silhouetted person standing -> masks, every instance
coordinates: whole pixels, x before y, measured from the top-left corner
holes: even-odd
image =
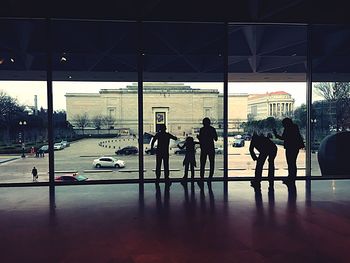
[[[200,175],[201,179],[204,179],[205,168],[207,157],[209,157],[210,167],[210,171],[208,179],[211,180],[213,176],[214,173],[215,151],[214,141],[217,141],[218,137],[216,131],[216,129],[210,125],[211,123],[210,119],[206,117],[202,120],[203,126],[200,130],[199,135],[197,135],[198,140],[199,139],[201,151],[200,158]]]
[[[161,164],[163,160],[164,171],[164,174],[166,182],[166,184],[170,184],[169,181],[169,147],[170,139],[177,140],[177,137],[171,134],[166,132],[166,126],[164,125],[160,125],[159,131],[157,132],[152,141],[151,146],[151,151],[153,151],[154,145],[157,140],[157,144],[156,159],[156,179],[158,180],[160,179],[161,171]]]
[[[199,142],[195,142],[193,138],[194,137],[188,136],[186,139],[185,143],[182,145],[178,144],[177,146],[181,149],[186,149],[185,157],[183,163],[184,167],[185,167],[183,179],[183,184],[188,177],[188,173],[189,167],[191,170],[191,178],[194,179],[195,174],[194,167],[196,167],[195,150],[195,144],[199,144]]]
[[[299,128],[296,124],[294,124],[290,118],[286,118],[282,120],[282,124],[284,128],[283,135],[278,135],[275,129],[273,131],[276,138],[283,140],[288,168],[288,178],[282,182],[285,184],[294,184],[297,174],[297,167],[296,163],[297,157],[299,153],[299,150],[305,147],[302,137],[300,133]]]
[[[255,188],[260,188],[263,168],[265,162],[268,157],[268,164],[269,162],[268,170],[269,190],[273,190],[274,184],[274,178],[275,170],[274,161],[277,154],[277,146],[271,141],[269,137],[265,137],[263,134],[259,135],[254,133],[251,140],[249,150],[252,158],[255,162],[256,160],[255,177],[251,182],[251,186]],[[259,156],[257,157],[254,151],[255,148],[259,152]]]

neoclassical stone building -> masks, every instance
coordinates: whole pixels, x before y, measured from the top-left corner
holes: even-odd
[[[213,123],[219,128],[223,118],[222,109],[222,97],[217,89],[194,89],[183,84],[155,83],[145,83],[143,93],[143,105],[144,131],[154,133],[158,124],[166,124],[169,132],[179,135],[191,134],[201,127],[201,121],[206,116],[212,119]],[[67,120],[74,124],[74,119],[77,114],[87,113],[90,118],[98,115],[109,116],[115,119],[115,128],[129,128],[131,133],[137,133],[138,127],[138,104],[137,83],[122,89],[101,89],[99,93],[94,94],[74,93],[67,93],[66,98]],[[89,126],[93,127],[92,122]]]
[[[223,95],[216,89],[196,89],[186,85],[177,83],[145,83],[143,93],[143,126],[144,132],[155,133],[158,124],[165,124],[169,132],[181,136],[198,132],[204,117],[209,117],[219,132],[222,130],[223,116]],[[137,134],[138,128],[138,88],[136,83],[121,89],[102,89],[97,93],[66,93],[66,99],[67,119],[75,126],[75,118],[78,114],[87,113],[90,119],[96,116],[108,116],[115,120],[113,127],[116,129],[128,129],[130,133]],[[250,95],[244,93],[242,94],[230,94],[228,98],[228,123],[229,131],[240,131],[242,122],[247,121],[248,114],[255,113],[255,118],[262,118],[269,114],[267,101],[273,101],[270,99],[275,98],[275,101],[282,100],[282,103],[293,102],[288,93],[282,94],[290,98],[275,97],[271,96],[266,100],[266,96]],[[94,125],[91,121],[87,128],[94,129]],[[260,105],[265,104],[265,109]],[[284,111],[287,106],[283,106]]]
[[[259,120],[260,119],[264,119],[268,117],[282,118],[287,116],[291,116],[294,111],[294,101],[295,101],[289,93],[282,91],[273,92],[262,94],[250,94],[248,98],[248,113],[251,118]]]

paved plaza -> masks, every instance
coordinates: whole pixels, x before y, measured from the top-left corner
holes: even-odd
[[[72,143],[71,146],[59,151],[55,151],[55,163],[54,167],[57,176],[62,174],[76,172],[87,177],[91,180],[126,179],[137,179],[139,175],[138,172],[138,155],[120,156],[116,156],[114,152],[118,149],[128,145],[137,145],[137,139],[132,137],[125,137],[121,139],[85,139]],[[43,182],[48,181],[48,154],[43,158],[38,158],[29,155],[25,158],[20,158],[20,155],[7,155],[0,156],[0,183],[28,182],[32,181],[31,171],[34,165],[37,168],[39,176],[39,182]],[[245,146],[240,148],[232,147],[231,138],[229,140],[229,177],[247,177],[254,176],[255,163],[251,158],[249,154],[249,141],[245,141]],[[102,156],[112,156],[125,161],[125,168],[115,169],[117,168],[94,168],[92,165],[93,160]],[[185,155],[172,154],[174,149],[170,149],[170,178],[179,178],[183,176],[183,168],[182,163]],[[276,171],[276,176],[287,176],[287,165],[285,159],[285,153],[282,146],[278,146],[278,153],[275,161]],[[145,178],[155,178],[154,167],[155,169],[155,156],[145,154],[144,158]],[[217,154],[215,162],[215,177],[223,177],[223,154]],[[297,161],[298,167],[298,176],[305,176],[305,151],[301,150]],[[316,158],[316,154],[312,154],[312,161],[313,175],[320,176],[319,167]],[[197,162],[196,177],[199,177],[199,149],[196,158]],[[264,170],[263,176],[267,176],[267,170]],[[149,148],[148,143],[143,149]],[[265,166],[267,169],[267,162]]]

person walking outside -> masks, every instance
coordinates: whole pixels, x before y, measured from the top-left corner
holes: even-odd
[[[263,168],[266,159],[268,159],[268,170],[269,190],[272,191],[274,187],[274,182],[275,168],[274,161],[277,154],[277,146],[270,140],[271,134],[266,137],[262,134],[258,135],[257,133],[254,133],[251,140],[249,150],[252,158],[256,163],[255,174],[255,178],[251,182],[251,186],[255,189],[260,189],[261,185],[261,181]],[[254,148],[259,152],[259,156],[257,158]]]
[[[218,139],[217,133],[215,128],[211,126],[211,122],[209,118],[207,117],[205,118],[204,118],[202,122],[203,126],[204,127],[200,128],[199,135],[197,135],[197,137],[200,143],[201,152],[200,155],[200,175],[201,179],[204,179],[205,168],[207,157],[209,157],[210,166],[210,170],[208,180],[210,182],[214,174],[215,160],[215,148],[214,141],[217,141]]]
[[[169,180],[169,147],[170,139],[177,140],[177,137],[171,134],[166,132],[166,126],[164,125],[160,125],[159,130],[153,138],[152,140],[151,147],[151,152],[153,151],[155,142],[157,141],[156,162],[156,175],[157,183],[160,178],[161,174],[161,165],[163,161],[163,163],[165,180],[167,185],[171,184]]]
[[[279,135],[275,129],[272,130],[276,138],[283,140],[284,144],[286,159],[288,167],[288,176],[286,180],[285,178],[282,182],[288,186],[290,184],[294,184],[297,174],[297,167],[296,162],[300,149],[305,148],[305,145],[298,126],[289,118],[285,118],[281,121],[284,128],[282,135]]]
[[[36,168],[37,167],[33,167],[32,172],[33,182],[37,182],[38,178],[38,172]]]
[[[194,179],[195,174],[194,167],[196,167],[195,150],[195,144],[199,144],[199,142],[195,142],[193,138],[194,137],[189,136],[187,137],[186,138],[185,143],[182,145],[178,144],[177,146],[181,149],[186,149],[185,157],[183,162],[183,166],[185,167],[183,179],[181,183],[186,183],[186,182],[188,178],[188,173],[189,167],[191,170],[191,178]]]

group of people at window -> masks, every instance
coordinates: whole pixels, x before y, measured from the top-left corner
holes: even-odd
[[[202,122],[203,126],[200,130],[197,136],[198,142],[192,136],[187,136],[184,145],[178,144],[178,148],[185,149],[185,155],[183,163],[184,168],[184,174],[182,183],[186,183],[188,178],[188,172],[191,171],[191,178],[193,179],[195,175],[196,160],[195,157],[195,145],[199,144],[201,149],[200,154],[200,176],[201,180],[197,183],[201,186],[203,185],[206,161],[209,159],[210,167],[207,182],[210,183],[214,175],[215,151],[215,143],[218,139],[217,133],[215,128],[211,126],[211,122],[209,118],[204,118]],[[277,147],[271,139],[272,133],[265,134],[255,132],[252,137],[249,149],[251,157],[256,163],[255,176],[250,185],[255,189],[260,189],[261,184],[263,167],[267,159],[268,161],[268,173],[269,189],[273,189],[274,185],[274,180],[275,168],[274,163],[277,153]],[[288,186],[294,186],[297,174],[297,167],[296,162],[300,149],[305,147],[299,128],[290,118],[284,118],[282,122],[284,130],[280,136],[274,128],[273,132],[276,138],[283,140],[284,144],[286,159],[288,167],[288,176],[282,182]],[[169,148],[170,140],[177,140],[177,137],[167,132],[165,125],[161,125],[158,131],[154,137],[151,144],[151,151],[154,147],[156,141],[157,142],[156,161],[156,182],[159,182],[161,175],[161,165],[163,161],[165,182],[168,187],[171,183],[169,179]],[[259,152],[258,156],[255,152],[255,148]]]
[[[185,149],[185,157],[183,163],[185,168],[184,172],[183,183],[188,177],[188,171],[191,170],[191,176],[193,179],[195,174],[194,167],[196,167],[195,150],[195,145],[199,144],[201,149],[200,160],[200,177],[204,180],[205,167],[207,159],[209,158],[210,166],[210,170],[208,180],[209,182],[213,178],[215,163],[215,143],[218,139],[217,133],[215,128],[211,126],[211,122],[209,118],[203,118],[203,126],[200,130],[197,136],[198,141],[195,141],[193,137],[187,136],[184,144],[182,145],[178,144],[178,148]],[[155,142],[157,142],[156,163],[156,179],[159,180],[161,175],[161,165],[163,161],[164,175],[167,186],[171,184],[169,177],[169,147],[170,139],[177,140],[177,137],[167,132],[166,131],[166,125],[161,125],[158,131],[154,137],[151,144],[151,151],[154,147]]]

